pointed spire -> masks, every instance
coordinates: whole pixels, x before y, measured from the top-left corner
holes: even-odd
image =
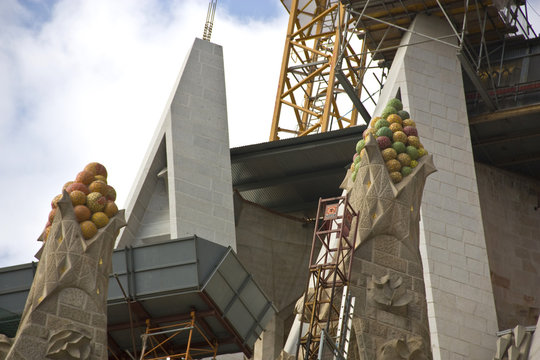
[[[235,249],[235,236],[230,155],[229,148],[223,58],[221,46],[196,38],[188,54],[164,112],[159,126],[130,195],[126,209],[127,226],[120,238],[118,247],[156,242],[196,235],[216,243]]]

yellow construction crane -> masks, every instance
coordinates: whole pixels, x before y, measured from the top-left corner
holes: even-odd
[[[367,121],[369,114],[360,101],[367,56],[363,32],[356,30],[356,19],[347,12],[343,3],[338,0],[292,0],[290,5],[282,1],[290,13],[271,130],[270,141],[278,140],[282,136],[293,137],[349,127],[357,124],[359,112]],[[350,105],[340,106],[341,97]],[[343,92],[348,94],[338,98]]]

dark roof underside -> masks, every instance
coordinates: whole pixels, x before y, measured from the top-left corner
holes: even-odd
[[[358,126],[345,129],[303,137],[287,139],[236,148],[231,149],[232,174],[233,186],[244,199],[282,213],[303,212],[305,216],[311,216],[316,207],[319,198],[333,197],[342,193],[339,187],[351,163],[357,142],[361,137],[366,126]]]

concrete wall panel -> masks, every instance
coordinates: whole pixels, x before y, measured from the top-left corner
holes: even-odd
[[[536,325],[540,311],[540,290],[537,286],[540,282],[540,243],[537,238],[540,230],[540,209],[534,210],[538,203],[538,192],[540,188],[540,182],[476,162],[476,170],[478,181],[478,188],[485,232],[492,284],[495,298],[499,330],[513,328],[517,325]]]

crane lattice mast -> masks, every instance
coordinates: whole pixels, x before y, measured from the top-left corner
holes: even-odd
[[[212,33],[214,19],[216,7],[217,5],[217,0],[210,0],[208,7],[207,16],[204,28],[203,39],[203,40],[210,41]]]
[[[291,5],[286,5],[290,14],[271,129],[270,141],[279,140],[282,135],[295,137],[353,126],[357,124],[359,113],[367,122],[371,118],[360,100],[366,68],[367,51],[364,39],[365,33],[358,30],[356,18],[352,17],[343,2],[339,0],[292,0]],[[345,93],[349,96],[339,96]]]

